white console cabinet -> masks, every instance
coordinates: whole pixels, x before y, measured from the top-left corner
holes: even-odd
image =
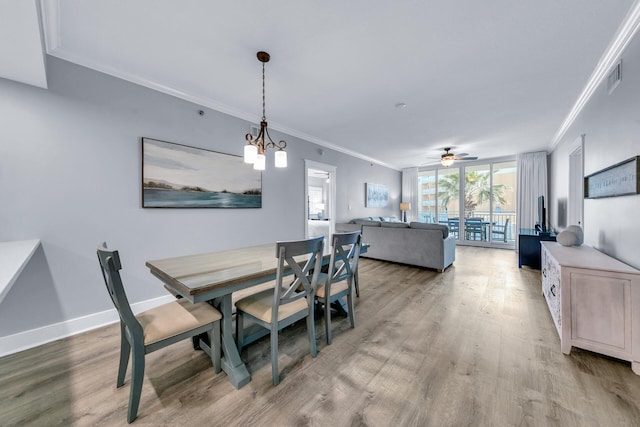
[[[572,346],[585,349],[632,362],[632,370],[640,376],[640,271],[629,266],[589,246],[579,246],[565,247],[555,242],[543,242],[541,255],[542,267],[542,289],[561,341],[562,353],[569,354]]]

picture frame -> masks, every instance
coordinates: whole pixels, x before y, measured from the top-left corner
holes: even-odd
[[[386,186],[381,184],[369,183],[365,183],[365,207],[386,207],[388,203],[388,190]]]
[[[613,197],[628,195],[640,194],[640,156],[636,156],[589,175],[584,178],[584,198],[591,199]]]
[[[262,171],[256,171],[248,164],[244,164],[243,157],[145,137],[141,137],[142,153],[142,208],[262,208]]]

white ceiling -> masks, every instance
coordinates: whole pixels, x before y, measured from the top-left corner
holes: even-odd
[[[634,1],[630,0],[484,0],[437,1],[433,0],[363,0],[285,1],[139,0],[133,1],[43,0],[47,53],[258,123],[261,116],[261,66],[255,55],[258,50],[267,50],[272,56],[266,67],[266,114],[270,127],[397,168],[419,165],[439,156],[443,147],[454,146],[454,152],[466,152],[482,159],[551,148],[551,142]],[[405,103],[407,108],[395,108],[396,103]],[[244,144],[243,135],[238,135],[238,144]]]
[[[40,87],[47,88],[44,47],[39,16],[40,18],[37,1],[0,0],[0,77]]]

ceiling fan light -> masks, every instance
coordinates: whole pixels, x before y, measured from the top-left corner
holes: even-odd
[[[451,157],[443,157],[441,160],[441,165],[445,167],[449,167],[450,166],[454,163],[454,159]]]

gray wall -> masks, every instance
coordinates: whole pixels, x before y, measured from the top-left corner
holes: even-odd
[[[249,129],[249,122],[207,109],[204,116],[197,115],[200,106],[57,59],[48,57],[48,91],[0,78],[0,241],[40,238],[42,246],[0,306],[0,337],[106,310],[112,308],[99,271],[95,251],[98,243],[105,239],[111,247],[120,249],[124,269],[123,275],[131,303],[166,295],[162,286],[144,267],[145,260],[199,252],[224,249],[304,237],[304,159],[337,166],[337,222],[358,216],[399,216],[401,173],[289,136],[272,131],[274,139],[284,138],[288,143],[289,167],[283,170],[273,168],[272,152],[268,154],[267,169],[263,174],[263,207],[259,209],[204,209],[170,210],[141,208],[141,148],[140,137],[144,136],[238,155],[242,154],[244,135]],[[364,182],[384,183],[390,190],[391,202],[387,208],[364,208]]]
[[[573,143],[581,134],[586,134],[583,153],[585,176],[629,158],[640,154],[640,37],[637,35],[622,55],[623,60],[622,79],[619,86],[609,95],[605,83],[601,84],[551,156],[549,217],[552,225],[557,226],[562,220],[563,210],[557,207],[568,199],[569,165],[569,150]],[[640,240],[640,223],[637,218],[640,213],[640,195],[598,199],[584,199],[584,221],[585,243],[595,247],[606,253],[635,267],[640,269],[640,251],[638,247]]]

